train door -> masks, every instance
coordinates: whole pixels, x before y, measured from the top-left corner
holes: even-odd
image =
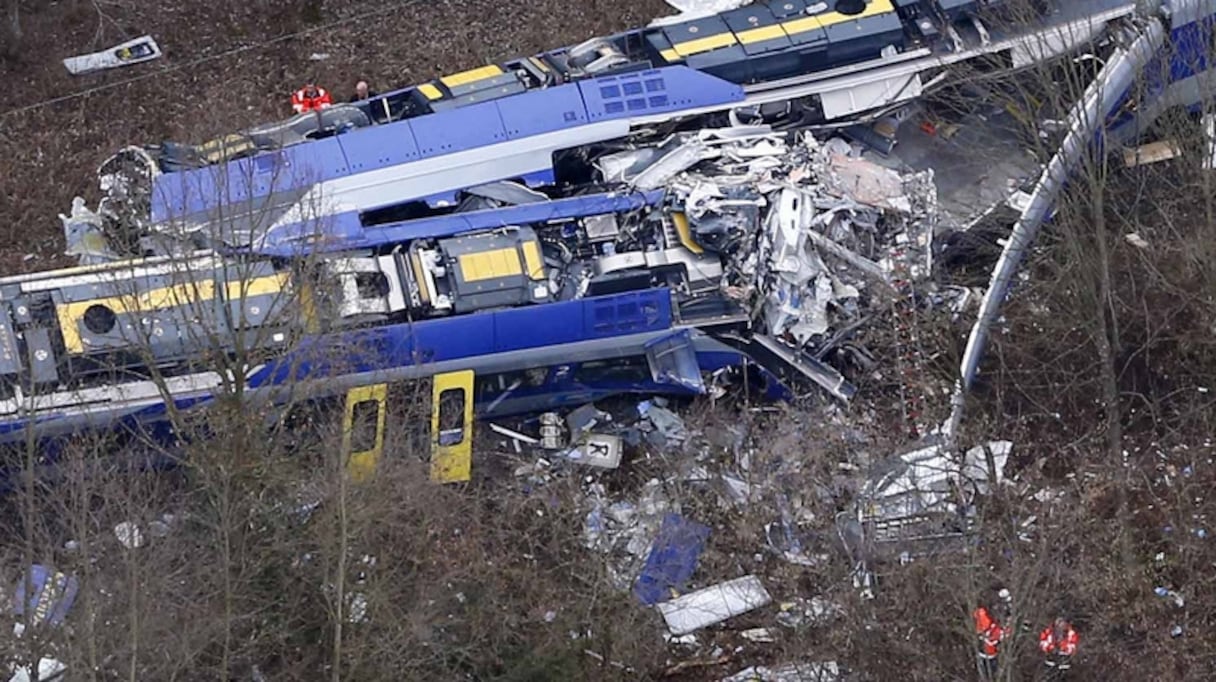
[[[646,342],[644,349],[651,372],[652,378],[656,383],[677,385],[694,392],[702,394],[706,392],[690,330],[684,329]]]
[[[374,474],[384,451],[388,387],[386,383],[351,388],[346,394],[342,438],[342,449],[348,473],[355,482],[366,480]]]
[[[442,483],[470,481],[473,438],[473,395],[474,373],[471,369],[434,375],[432,382],[431,423],[430,433],[431,443],[431,459],[430,468],[432,480]]]

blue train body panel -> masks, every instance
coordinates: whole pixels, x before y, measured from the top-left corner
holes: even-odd
[[[664,517],[660,528],[645,562],[634,584],[633,593],[640,603],[647,606],[668,600],[681,593],[693,575],[710,533],[710,528],[703,524],[689,520],[677,514],[668,513]]]
[[[681,65],[611,76],[518,94],[381,125],[358,129],[325,139],[315,140],[210,167],[159,175],[153,182],[151,221],[157,224],[179,219],[196,219],[227,204],[240,204],[277,196],[258,207],[293,201],[300,192],[331,180],[371,172],[575,128],[594,122],[676,113],[681,110],[741,101],[745,95],[739,86]],[[552,167],[530,172],[535,183],[552,181]],[[415,200],[421,196],[395,195],[393,202]],[[466,186],[452,186],[445,200]],[[356,206],[360,211],[376,206]]]

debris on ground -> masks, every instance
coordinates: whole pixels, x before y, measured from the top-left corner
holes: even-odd
[[[14,612],[19,620],[14,629],[15,634],[21,635],[27,624],[25,618],[28,610],[28,626],[39,627],[43,625],[56,626],[62,625],[73,605],[79,591],[79,581],[73,576],[69,576],[45,565],[34,564],[29,567],[29,571],[18,581],[13,591],[12,601]]]
[[[1176,140],[1164,140],[1145,144],[1136,147],[1123,150],[1123,160],[1126,168],[1157,163],[1179,157],[1183,153],[1181,147]]]
[[[1141,249],[1147,249],[1150,245],[1138,232],[1132,232],[1124,235],[1125,240],[1131,245]]]
[[[662,448],[670,448],[677,447],[687,439],[687,431],[683,420],[672,411],[658,404],[657,400],[649,400],[638,403],[638,413],[647,420],[653,428],[647,437],[651,442]]]
[[[62,678],[68,667],[57,659],[44,657],[38,660],[36,677],[31,675],[30,666],[14,664],[10,666],[11,676],[8,682],[53,682]]]
[[[757,576],[748,575],[704,588],[656,605],[673,635],[683,635],[761,607],[771,602],[771,597]]]
[[[814,663],[793,663],[780,665],[776,667],[758,666],[750,667],[722,679],[718,682],[834,682],[840,679],[841,671],[839,664],[834,661]]]
[[[678,505],[669,500],[662,488],[662,481],[652,479],[643,485],[636,503],[627,501],[606,502],[601,486],[594,486],[590,496],[591,506],[584,523],[584,542],[588,548],[606,555],[613,584],[617,589],[628,590],[641,570],[653,542],[667,514],[679,512]]]
[[[696,569],[697,562],[710,532],[709,527],[670,512],[665,516],[642,569],[634,586],[633,593],[641,604],[650,605],[670,599],[681,591]]]
[[[159,58],[162,53],[155,40],[149,34],[97,52],[66,58],[62,61],[65,67],[73,76],[137,64]]]
[[[741,631],[739,634],[744,639],[754,643],[773,643],[777,640],[771,630],[765,628],[752,628]]]
[[[583,433],[590,431],[597,426],[612,421],[611,415],[597,408],[592,403],[581,406],[570,412],[565,419],[571,441],[576,442],[581,438]]]
[[[1162,586],[1158,586],[1153,590],[1157,597],[1169,599],[1177,608],[1183,608],[1185,605],[1185,599],[1182,595],[1175,591]]]
[[[776,622],[782,626],[790,628],[813,627],[822,626],[845,613],[843,607],[820,597],[814,597],[810,599],[797,598],[779,604],[779,612],[776,617]]]

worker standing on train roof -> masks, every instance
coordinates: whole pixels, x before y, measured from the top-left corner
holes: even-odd
[[[1059,674],[1071,667],[1071,663],[1079,645],[1079,634],[1065,618],[1057,618],[1042,631],[1039,636],[1039,648],[1045,656],[1045,664]]]
[[[301,113],[323,109],[332,105],[332,99],[328,91],[312,83],[308,83],[292,94],[292,106],[296,113]]]

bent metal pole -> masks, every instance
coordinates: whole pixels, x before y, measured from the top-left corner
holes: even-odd
[[[1100,131],[1108,115],[1144,67],[1163,46],[1166,34],[1160,19],[1150,18],[1145,21],[1129,46],[1117,49],[1068,115],[1069,132],[1039,178],[1023,211],[1015,224],[996,265],[966,346],[952,401],[952,409],[945,434],[952,443],[962,418],[965,396],[972,386],[992,323],[997,319],[1015,273],[1066,181]]]

